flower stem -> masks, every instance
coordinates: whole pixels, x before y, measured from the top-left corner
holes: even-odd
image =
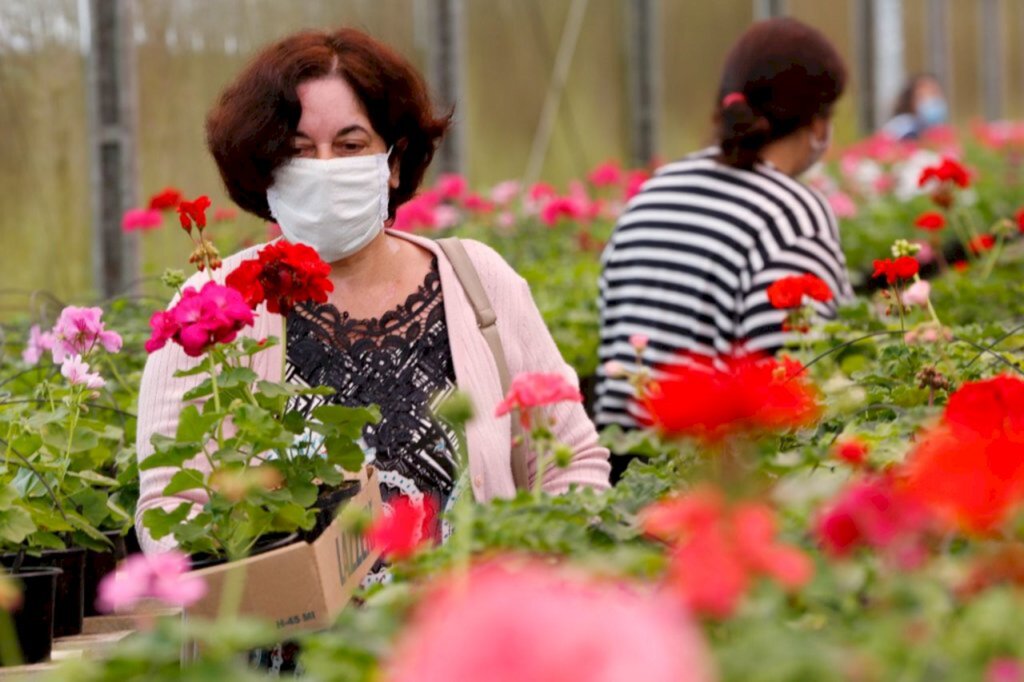
[[[222,408],[217,377],[217,366],[213,354],[209,353],[207,357],[210,367],[209,371],[211,380],[212,394],[215,409],[219,414]],[[223,420],[221,419],[218,424],[217,429],[217,440],[219,448],[223,448]]]
[[[23,659],[12,616],[10,612],[5,610],[0,610],[0,665],[7,666],[16,666],[23,664]]]
[[[1004,244],[1005,237],[1001,231],[986,263],[981,275],[981,280],[987,280],[991,274],[1001,254]]]

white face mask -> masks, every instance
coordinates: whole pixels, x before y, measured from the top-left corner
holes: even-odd
[[[274,183],[267,191],[267,199],[271,212],[288,241],[305,244],[315,249],[325,262],[334,262],[356,253],[369,244],[382,230],[388,214],[390,169],[388,162],[390,153],[329,159],[294,158],[274,171]]]

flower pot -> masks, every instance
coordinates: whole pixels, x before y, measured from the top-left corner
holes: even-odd
[[[359,481],[352,480],[343,482],[339,487],[322,489],[314,505],[317,512],[316,522],[312,529],[301,533],[303,541],[313,543],[333,522],[338,510],[344,502],[357,494],[361,489]]]
[[[31,664],[48,660],[51,654],[54,636],[54,619],[56,588],[58,579],[61,575],[61,569],[46,567],[24,568],[12,574],[13,578],[22,584],[22,607],[13,614],[14,628],[21,651],[22,663]],[[0,664],[6,666],[14,664],[14,661],[0,660]]]
[[[63,574],[57,579],[54,621],[54,638],[78,635],[82,632],[84,613],[84,576],[86,552],[83,548],[74,547],[63,550],[44,551],[41,557],[26,558],[26,565],[60,568]]]
[[[258,539],[249,556],[256,556],[295,543],[301,539],[298,533],[270,533]],[[195,554],[190,556],[191,570],[198,570],[227,563],[227,558],[206,554]]]
[[[120,531],[111,531],[104,534],[113,546],[107,551],[103,552],[91,550],[87,551],[85,560],[84,581],[84,615],[87,617],[99,615],[95,602],[98,592],[98,587],[103,578],[115,571],[119,562],[127,556],[127,551],[124,538]]]

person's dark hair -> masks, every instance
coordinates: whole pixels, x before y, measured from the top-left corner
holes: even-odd
[[[931,73],[926,72],[916,74],[909,79],[900,92],[893,113],[893,117],[908,114],[916,114],[915,100],[917,92],[922,83],[929,81],[933,81],[938,82],[937,77]]]
[[[272,220],[266,196],[275,169],[292,157],[291,140],[302,114],[296,90],[302,82],[335,74],[343,78],[361,101],[371,124],[400,162],[399,186],[390,191],[389,211],[392,218],[398,206],[413,197],[441,139],[450,124],[452,113],[436,115],[422,76],[403,56],[360,31],[345,28],[333,32],[311,31],[294,34],[264,49],[223,92],[218,102],[208,114],[206,124],[207,142],[231,199],[243,209],[264,219]]]
[[[793,18],[777,18],[756,23],[741,36],[727,56],[717,97],[715,119],[722,161],[734,167],[749,169],[757,162],[763,147],[808,125],[817,117],[830,117],[834,104],[843,92],[847,81],[845,64],[832,43],[819,31]]]

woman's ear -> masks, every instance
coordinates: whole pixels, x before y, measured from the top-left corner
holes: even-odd
[[[407,147],[407,141],[403,139],[396,142],[392,149],[389,160],[390,173],[389,180],[389,186],[392,190],[397,189],[400,183],[401,159]]]

